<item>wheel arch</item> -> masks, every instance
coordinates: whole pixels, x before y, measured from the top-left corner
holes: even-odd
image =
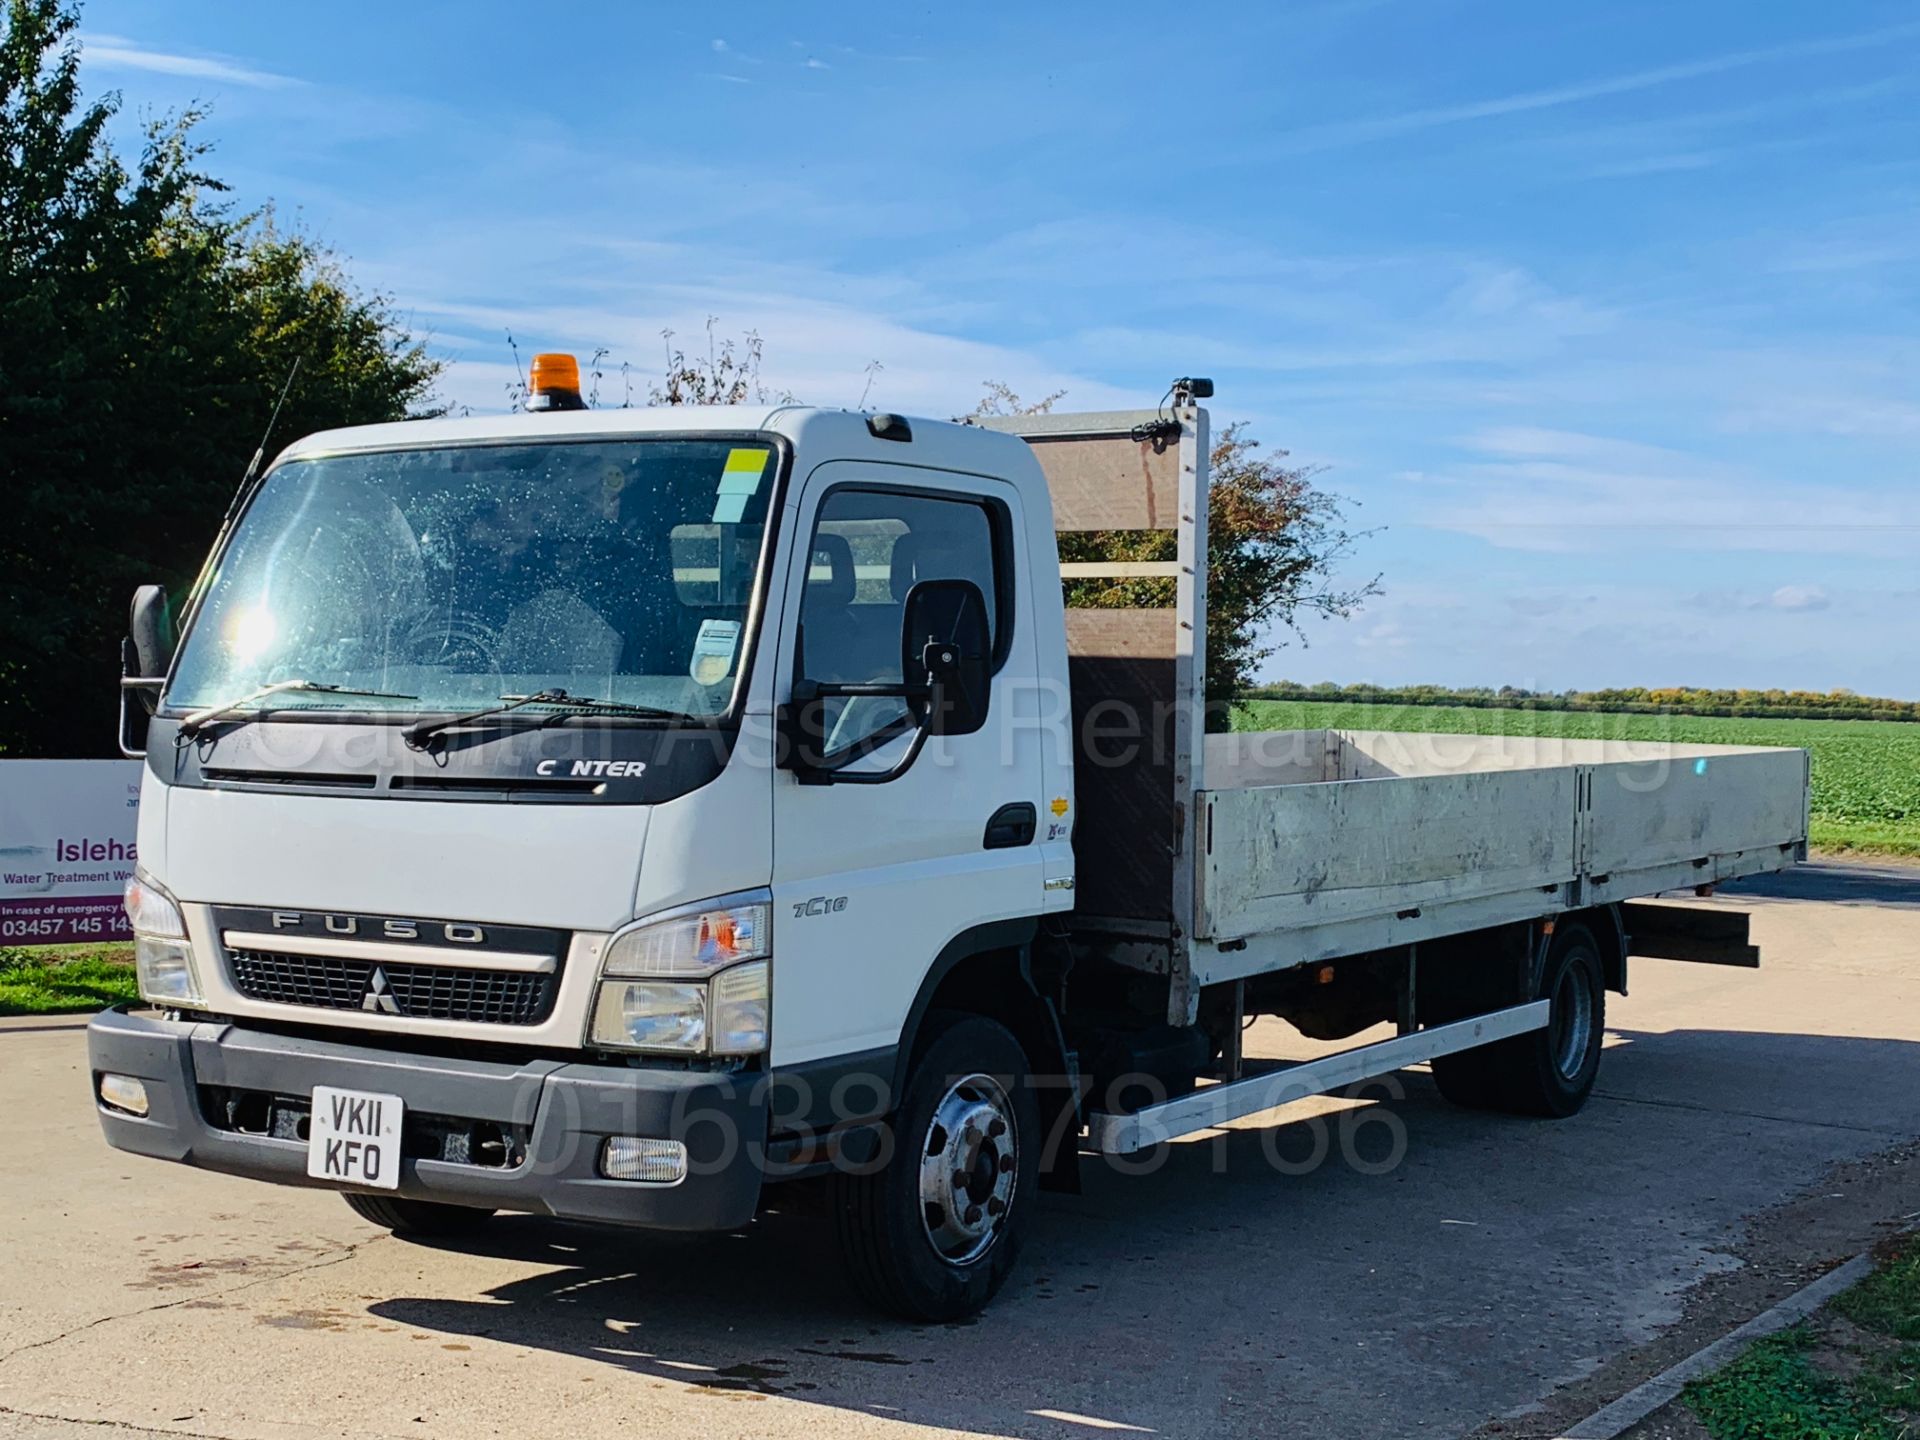
[[[1057,1143],[1061,1136],[1078,1135],[1079,1074],[1076,1060],[1066,1044],[1059,1014],[1034,981],[1031,963],[1039,917],[993,922],[965,930],[943,948],[928,971],[904,1022],[896,1055],[891,1096],[895,1104],[904,1092],[910,1070],[930,1037],[929,1016],[942,1013],[976,1014],[1004,1024],[1025,1052],[1042,1111],[1043,1151],[1041,1182],[1045,1189],[1079,1191],[1078,1144]]]
[[[1560,918],[1565,922],[1584,924],[1593,936],[1601,955],[1605,988],[1623,995],[1627,992],[1627,953],[1628,937],[1618,904],[1607,904],[1572,913]]]
[[[925,1043],[928,1015],[937,1010],[953,1010],[999,1020],[1019,1039],[1037,1074],[1058,1060],[1050,1035],[1051,1014],[1027,973],[1026,960],[1038,929],[1038,916],[990,922],[962,931],[941,948],[926,973],[903,1022],[894,1061],[892,1096],[902,1094],[908,1073]]]
[[[971,926],[950,939],[927,968],[893,1045],[776,1067],[769,1074],[769,1128],[776,1137],[809,1136],[840,1128],[870,1126],[895,1113],[915,1062],[930,1038],[928,1017],[943,1008],[981,1015],[1006,1025],[1026,1051],[1034,1074],[1060,1073],[1061,1052],[1048,1038],[1059,1034],[1051,1010],[1027,977],[1026,962],[1039,925],[1035,916]]]

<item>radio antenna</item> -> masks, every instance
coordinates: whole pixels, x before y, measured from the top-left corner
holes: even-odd
[[[226,538],[238,514],[250,495],[264,463],[264,457],[284,405],[304,361],[303,355],[296,357],[281,388],[257,449],[227,508],[215,544],[189,593],[189,597],[198,597],[207,581],[215,558],[222,552]]]
[[[258,476],[264,461],[265,453],[277,424],[281,411],[299,372],[304,359],[302,355],[296,357],[280,390],[258,448],[254,454],[241,483],[242,491]]]

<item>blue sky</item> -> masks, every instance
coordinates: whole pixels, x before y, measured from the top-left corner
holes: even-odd
[[[1215,377],[1214,415],[1318,465],[1366,528],[1351,577],[1382,573],[1385,593],[1350,620],[1315,624],[1268,667],[1290,679],[1573,687],[1684,683],[1850,689],[1920,699],[1920,11],[1894,3],[1468,3],[1464,0],[1333,0],[1234,6],[974,6],[640,5],[217,5],[92,0],[82,13],[88,85],[122,90],[129,116],[203,102],[215,168],[248,205],[272,198],[345,254],[358,281],[385,291],[450,364],[443,395],[475,409],[499,409],[513,366],[503,337],[657,366],[663,327],[697,339],[707,315],[766,338],[768,380],[815,404],[856,404],[877,359],[869,404],[941,416],[965,409],[990,377],[1030,395],[1065,388],[1067,408],[1154,403],[1174,373]]]

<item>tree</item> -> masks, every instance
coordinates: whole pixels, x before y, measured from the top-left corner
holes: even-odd
[[[718,340],[716,335],[717,317],[709,316],[705,324],[709,350],[704,358],[696,354],[691,360],[677,344],[671,328],[661,332],[667,350],[663,382],[649,387],[649,404],[658,406],[701,405],[735,405],[751,403],[792,403],[791,394],[769,392],[760,377],[763,341],[756,331],[748,330],[738,345],[732,339]]]
[[[1343,617],[1379,590],[1378,577],[1346,588],[1333,583],[1333,571],[1361,537],[1345,528],[1345,499],[1317,487],[1318,467],[1288,466],[1286,451],[1261,452],[1261,445],[1238,424],[1226,427],[1214,441],[1210,455],[1206,693],[1210,727],[1226,728],[1228,706],[1251,686],[1256,668],[1286,642],[1273,638],[1281,630],[1306,643],[1297,621],[1305,615]],[[1177,537],[1173,531],[1065,532],[1057,538],[1062,562],[1175,560]],[[1089,608],[1163,607],[1173,602],[1175,582],[1169,579],[1115,580],[1091,579],[1065,582],[1068,605]],[[1028,404],[1002,382],[986,382],[984,399],[964,419],[1049,412],[1064,391]]]
[[[136,583],[159,581],[184,598],[295,358],[303,366],[281,420],[280,439],[332,426],[402,418],[426,404],[438,365],[399,324],[384,298],[356,292],[336,259],[303,232],[278,226],[270,210],[235,214],[202,166],[207,149],[194,140],[195,111],[154,122],[131,169],[104,135],[118,95],[81,105],[75,11],[52,0],[7,0],[0,50],[0,480],[8,513],[0,547],[0,754],[58,756],[112,754],[112,705],[127,598]]]
[[[1045,414],[1050,413],[1054,405],[1065,396],[1066,390],[1056,390],[1037,401],[1027,402],[1003,381],[983,381],[983,395],[974,408],[962,416],[954,417],[957,422],[962,423],[990,417],[1006,417]]]

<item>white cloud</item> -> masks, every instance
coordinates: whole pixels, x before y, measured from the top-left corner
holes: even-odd
[[[1390,618],[1376,621],[1360,621],[1351,642],[1356,648],[1365,651],[1405,651],[1415,642],[1399,619]]]
[[[1919,698],[1914,677],[1920,673],[1920,631],[1877,627],[1872,621],[1901,606],[1897,592],[1797,587],[1824,597],[1827,603],[1781,609],[1765,594],[1692,594],[1677,585],[1600,583],[1586,577],[1570,583],[1460,591],[1438,584],[1395,583],[1352,621],[1307,621],[1307,646],[1288,645],[1263,667],[1262,678],[1388,684],[1509,685],[1546,690],[1641,685],[1691,685],[1826,690],[1842,685],[1864,693]]]
[[[1646,155],[1624,160],[1597,164],[1586,172],[1590,179],[1635,179],[1649,176],[1697,171],[1713,167],[1733,152],[1725,150],[1715,150]]]
[[[1415,501],[1416,523],[1479,537],[1500,548],[1553,552],[1622,550],[1759,551],[1897,556],[1910,554],[1920,538],[1920,503],[1907,492],[1880,491],[1810,480],[1782,481],[1727,462],[1628,440],[1543,428],[1511,427],[1485,430],[1463,442],[1476,458],[1440,472]]]
[[[191,55],[154,49],[126,37],[103,34],[85,34],[82,42],[85,62],[93,70],[133,70],[211,80],[257,89],[282,89],[306,84],[297,78],[255,68],[229,58],[210,55]]]
[[[1626,94],[1764,64],[1879,46],[1920,32],[1920,23],[1908,22],[1870,31],[1738,52],[1476,101],[1418,108],[1395,113],[1307,127],[1282,138],[1283,148],[1298,149],[1362,143],[1438,127],[1564,106]]]
[[[1786,611],[1815,611],[1829,608],[1831,601],[1826,591],[1818,585],[1785,585],[1775,590],[1769,598],[1769,602],[1773,608]]]
[[[1213,317],[1201,303],[1184,312],[1182,330],[1101,324],[1071,335],[1074,348],[1096,354],[1156,360],[1170,354],[1205,356],[1208,365],[1288,376],[1288,388],[1329,382],[1344,372],[1408,372],[1427,369],[1457,377],[1465,366],[1530,367],[1617,327],[1617,318],[1604,306],[1556,291],[1522,268],[1436,255],[1400,267],[1406,275],[1392,288],[1381,285],[1383,265],[1370,274],[1301,274],[1291,293],[1266,299],[1256,286],[1239,288],[1229,276],[1202,277],[1187,286],[1196,301],[1212,301],[1239,320],[1285,321],[1280,339],[1251,335],[1226,341],[1204,327]],[[1062,261],[1085,270],[1112,259],[1091,245],[1084,260]],[[1301,273],[1319,268],[1303,261]]]
[[[1775,396],[1775,403],[1742,408],[1728,416],[1729,427],[1737,430],[1814,432],[1846,437],[1920,438],[1920,405],[1904,399],[1858,393]]]
[[[481,411],[500,410],[514,370],[504,335],[511,330],[524,352],[559,348],[587,356],[606,346],[614,373],[623,360],[632,364],[637,398],[660,372],[665,328],[688,350],[706,345],[705,321],[715,315],[721,341],[754,329],[766,343],[766,385],[812,404],[853,406],[868,383],[866,368],[875,359],[883,364],[867,398],[870,406],[939,417],[964,412],[978,399],[982,382],[997,378],[1025,395],[1065,389],[1075,407],[1127,409],[1155,397],[1097,381],[1013,344],[993,344],[944,332],[920,313],[921,291],[906,282],[862,281],[852,287],[845,275],[788,261],[761,261],[717,246],[584,235],[567,227],[501,218],[499,224],[476,225],[460,248],[437,236],[356,269],[363,281],[388,291],[450,365],[438,388],[445,399]],[[521,298],[497,301],[470,298],[497,293],[497,276],[513,273],[526,252],[549,257],[548,276],[582,276],[574,285],[551,280]],[[602,394],[619,396],[618,381],[608,379]]]
[[[765,382],[772,393],[790,392],[807,404],[852,407],[868,386],[867,366],[876,359],[885,367],[873,378],[867,406],[944,417],[963,412],[978,399],[982,381],[1001,378],[1018,393],[1038,395],[1065,388],[1077,408],[1122,408],[1141,403],[1141,397],[1060,368],[1013,347],[989,344],[936,333],[854,307],[785,295],[705,289],[696,301],[665,292],[612,307],[558,306],[473,307],[412,294],[405,301],[428,321],[444,318],[471,334],[493,330],[499,340],[434,346],[452,362],[439,387],[444,397],[483,412],[501,410],[513,371],[504,336],[509,327],[526,349],[572,349],[584,358],[601,345],[609,348],[613,375],[622,360],[633,366],[636,399],[644,399],[647,382],[661,373],[662,329],[672,329],[675,343],[690,350],[705,345],[706,316],[718,315],[717,336],[737,339],[749,325],[766,341]],[[603,396],[618,397],[618,379],[603,383]]]

